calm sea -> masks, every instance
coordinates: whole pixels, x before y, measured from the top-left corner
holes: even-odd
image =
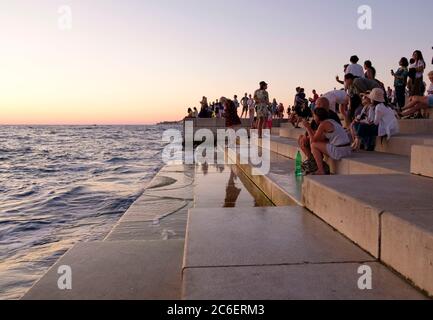
[[[64,252],[76,243],[81,241],[102,240],[125,211],[141,194],[146,185],[162,166],[161,153],[164,145],[161,140],[163,130],[174,126],[0,126],[0,299],[19,299]]]

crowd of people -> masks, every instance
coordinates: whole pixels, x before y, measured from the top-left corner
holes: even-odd
[[[282,103],[278,103],[276,99],[270,100],[267,83],[262,81],[253,95],[246,93],[240,101],[236,95],[231,99],[223,97],[210,104],[205,96],[200,103],[200,113],[196,108],[188,109],[188,118],[225,118],[227,127],[235,127],[241,124],[241,118],[248,118],[251,128],[258,130],[259,137],[262,137],[263,129],[267,128],[272,129],[272,119],[283,119],[286,111],[289,122],[297,129],[302,124],[306,131],[297,141],[306,159],[303,165],[304,173],[321,175],[329,173],[329,169],[323,159],[327,157],[337,160],[350,156],[351,152],[361,150],[375,151],[377,138],[388,139],[399,132],[398,118],[429,118],[429,109],[433,107],[433,71],[428,72],[429,88],[424,81],[424,74],[427,65],[420,50],[416,50],[409,61],[406,57],[400,58],[398,70],[390,70],[394,81],[394,90],[390,87],[386,88],[383,82],[376,78],[377,71],[369,59],[361,67],[358,56],[352,56],[349,63],[344,66],[344,81],[337,76],[336,81],[344,87],[339,90],[335,89],[320,95],[314,89],[309,99],[303,87],[297,87],[293,105],[286,109]]]

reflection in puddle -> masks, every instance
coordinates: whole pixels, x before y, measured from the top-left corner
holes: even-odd
[[[227,165],[223,166],[205,165],[201,164],[197,169],[196,174],[196,184],[194,190],[194,207],[199,208],[212,208],[259,207],[274,206],[272,202],[266,197],[236,165]]]
[[[232,169],[230,173],[230,177],[226,188],[226,195],[224,205],[225,209],[226,208],[236,207],[236,203],[239,196],[242,190],[242,189],[237,187],[235,183],[235,180],[237,177]]]

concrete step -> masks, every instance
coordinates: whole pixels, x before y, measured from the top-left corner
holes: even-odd
[[[410,174],[410,159],[406,156],[383,153],[360,151],[359,152],[355,152],[348,158],[343,159],[339,161],[328,159],[327,162],[331,168],[331,172],[335,174],[344,175],[371,174]]]
[[[400,132],[400,133],[405,135],[410,134],[433,134],[433,119],[410,119],[406,120],[399,120]]]
[[[303,206],[301,194],[302,186],[302,178],[295,177],[295,166],[294,161],[270,151],[270,169],[268,173],[258,168],[254,168],[261,174],[253,174],[253,166],[251,163],[245,164],[240,163],[239,149],[237,154],[228,152],[228,155],[232,161],[238,164],[237,166],[272,202],[274,204],[278,206],[291,206],[296,205]]]
[[[303,185],[302,197],[307,208],[374,256],[378,258],[409,279],[416,285],[433,296],[433,254],[431,248],[433,248],[433,200],[430,193],[433,188],[433,180],[426,178],[407,175],[358,175],[354,176],[314,176],[305,178]]]
[[[179,300],[181,296],[181,271],[184,246],[184,241],[172,240],[168,241],[129,241],[80,243],[67,252],[48,272],[22,299],[26,300],[173,300]],[[60,266],[70,266],[72,273],[72,290],[60,290],[58,286],[59,275],[58,270]]]
[[[295,128],[292,126],[293,127],[285,128],[281,128],[279,136],[285,138],[290,138],[296,140],[302,135],[305,134],[306,130],[302,128]]]
[[[273,127],[271,130],[271,134],[274,135],[279,136],[280,134],[281,127]]]
[[[321,299],[425,299],[422,294],[322,221],[301,207],[280,207],[278,208],[255,208],[247,211],[240,209],[190,209],[183,267],[183,283],[182,298],[186,300],[258,300]],[[357,285],[360,277],[358,272],[361,265],[370,267],[373,272],[373,290],[360,290]]]
[[[382,143],[379,137],[376,144],[376,151],[379,152],[408,156],[411,156],[412,146],[417,145],[433,145],[433,134],[430,135],[426,134],[422,134],[404,135],[403,134],[392,137],[389,141],[385,140]]]
[[[412,146],[411,167],[411,171],[413,174],[420,175],[428,177],[433,178],[433,146]]]
[[[367,152],[361,151],[352,154],[351,157],[336,161],[329,159],[327,161],[331,169],[331,173],[348,175],[353,174],[410,174],[410,160],[408,156],[373,152]],[[294,159],[299,149],[296,140],[272,136],[271,139],[271,151],[289,158]]]
[[[296,140],[292,139],[285,138],[277,136],[271,135],[270,139],[270,145],[271,151],[278,154],[291,159],[295,159],[298,151],[300,151],[300,149]],[[259,139],[259,145],[261,148],[262,144],[261,141]]]

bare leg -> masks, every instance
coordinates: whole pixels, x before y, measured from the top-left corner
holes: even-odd
[[[328,155],[326,149],[327,143],[321,142],[315,142],[317,143],[313,143],[311,147],[313,156],[314,156],[318,169],[315,175],[325,175],[325,173],[323,163],[323,159],[324,155]]]
[[[310,149],[308,144],[309,140],[305,135],[301,135],[298,140],[298,144],[304,154],[307,158],[307,159],[311,159],[312,156],[311,149]]]
[[[259,138],[262,138],[263,129],[265,124],[265,118],[260,117],[258,121],[258,130]]]
[[[410,115],[421,109],[425,109],[428,108],[428,97],[422,96],[418,96],[416,97],[412,97],[410,98],[410,102],[403,108],[403,112],[402,115],[405,116]]]
[[[413,99],[413,101],[408,104],[403,110],[402,116],[406,116],[411,115],[416,112],[423,109],[428,109],[428,104],[427,97],[417,97]]]
[[[351,123],[348,112],[348,106],[347,104],[343,104],[341,105],[340,106],[340,111],[342,114],[344,118],[346,127],[349,128]]]

